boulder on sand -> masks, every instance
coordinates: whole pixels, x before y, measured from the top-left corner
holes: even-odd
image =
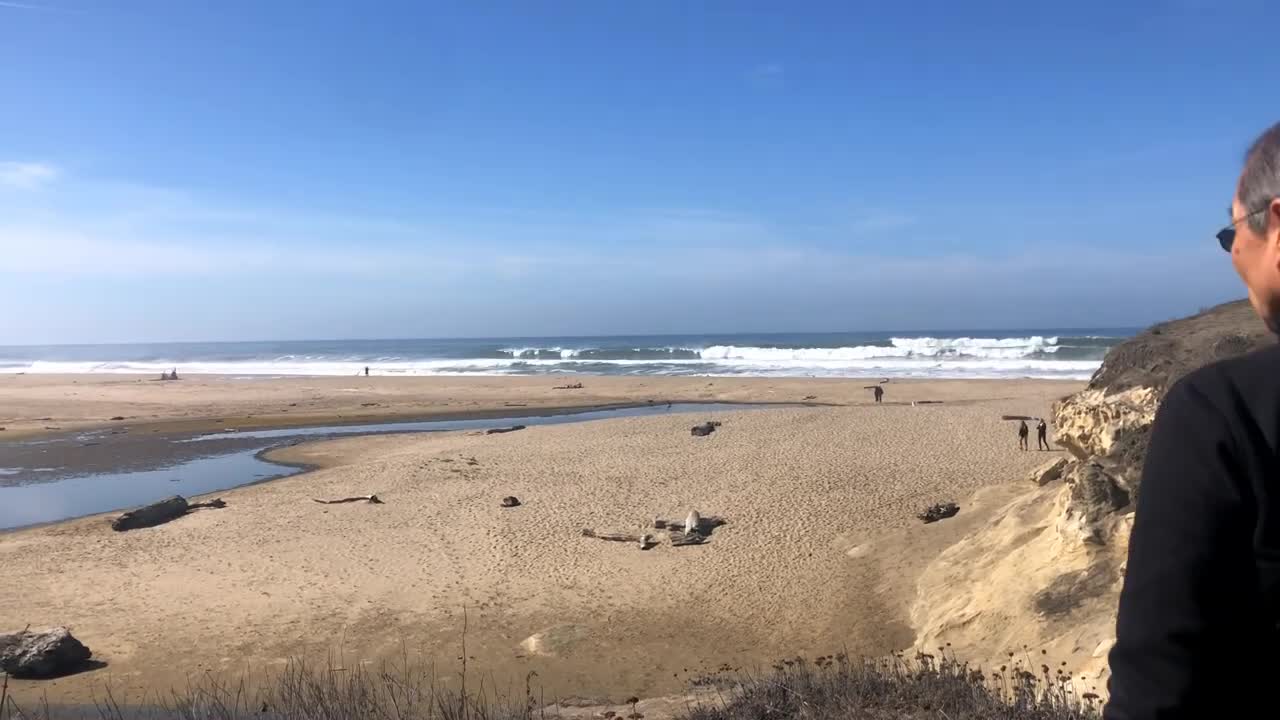
[[[189,504],[185,498],[176,495],[165,499],[122,514],[111,522],[112,529],[116,531],[125,531],[156,526],[170,521],[182,516],[189,510]]]
[[[702,437],[708,436],[716,430],[721,424],[719,421],[709,421],[691,428],[691,436]]]
[[[917,514],[917,518],[927,524],[935,522],[955,516],[960,510],[959,505],[953,502],[937,503],[929,507]]]
[[[34,632],[29,630],[0,634],[0,670],[16,678],[49,678],[80,670],[92,655],[90,649],[71,635],[70,631],[63,627]]]

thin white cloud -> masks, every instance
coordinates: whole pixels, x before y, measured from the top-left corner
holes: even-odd
[[[58,168],[48,163],[4,161],[0,163],[0,185],[27,190],[36,189],[55,180],[60,174]]]
[[[0,8],[5,8],[29,10],[35,10],[39,11],[44,10],[53,10],[57,9],[47,6],[37,5],[25,3],[15,2],[7,0],[0,0]]]

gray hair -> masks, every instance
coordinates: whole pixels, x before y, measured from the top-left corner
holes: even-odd
[[[1280,122],[1268,129],[1254,141],[1246,153],[1243,170],[1238,183],[1237,196],[1245,213],[1252,213],[1247,221],[1250,228],[1259,233],[1266,232],[1267,215],[1261,212],[1273,199],[1280,198]]]

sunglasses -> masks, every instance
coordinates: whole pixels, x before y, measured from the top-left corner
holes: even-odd
[[[1236,236],[1236,226],[1254,216],[1266,211],[1265,207],[1249,213],[1239,218],[1233,219],[1229,225],[1219,231],[1216,235],[1217,240],[1224,251],[1231,252]]]

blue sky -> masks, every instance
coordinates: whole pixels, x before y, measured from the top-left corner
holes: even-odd
[[[0,344],[129,341],[1141,325],[1244,294],[1212,235],[1223,223],[1242,153],[1253,136],[1280,117],[1266,89],[1269,45],[1265,0],[1037,3],[1017,2],[383,2],[0,0],[0,303]]]

